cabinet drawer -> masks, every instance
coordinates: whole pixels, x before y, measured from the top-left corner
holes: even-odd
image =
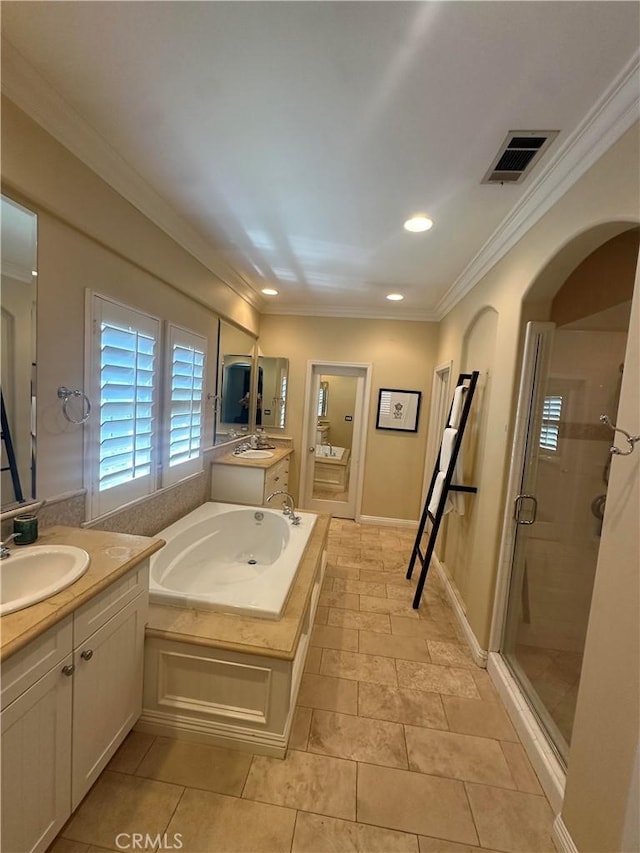
[[[147,560],[140,564],[76,611],[74,618],[73,629],[74,633],[73,640],[74,646],[80,644],[137,596],[141,593],[148,591],[149,561]]]
[[[2,666],[1,708],[4,708],[30,687],[47,672],[57,665],[72,651],[72,616],[70,615],[48,630],[21,650],[12,655]]]

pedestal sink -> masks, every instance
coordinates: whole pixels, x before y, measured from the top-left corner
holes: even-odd
[[[10,556],[0,562],[0,616],[25,608],[52,596],[69,586],[84,574],[89,564],[89,554],[77,546],[57,545],[14,547]]]

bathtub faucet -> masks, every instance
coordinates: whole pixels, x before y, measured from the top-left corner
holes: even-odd
[[[277,490],[272,493],[265,499],[268,504],[271,500],[271,499],[278,495],[283,495],[285,500],[285,505],[283,508],[283,514],[289,516],[292,524],[296,526],[300,524],[301,517],[295,514],[294,499],[289,493],[284,490]]]

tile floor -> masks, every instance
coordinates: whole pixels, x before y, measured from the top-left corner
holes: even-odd
[[[161,849],[181,849],[186,853],[337,853],[348,850],[363,853],[468,853],[475,850],[549,853],[555,849],[551,838],[552,812],[514,730],[486,673],[474,665],[436,575],[430,574],[420,611],[411,609],[412,587],[403,579],[414,536],[410,530],[368,526],[335,519],[331,525],[328,567],[300,692],[288,754],[285,761],[132,732],[52,846],[49,853],[97,853],[131,847],[131,833],[162,837]]]

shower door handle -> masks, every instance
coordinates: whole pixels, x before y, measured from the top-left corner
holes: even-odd
[[[523,525],[531,525],[536,521],[538,504],[537,503],[537,499],[532,495],[520,494],[516,496],[514,503],[514,512],[513,517],[516,523]],[[531,500],[533,503],[533,509],[531,518],[528,520],[523,520],[519,517],[523,500]]]

